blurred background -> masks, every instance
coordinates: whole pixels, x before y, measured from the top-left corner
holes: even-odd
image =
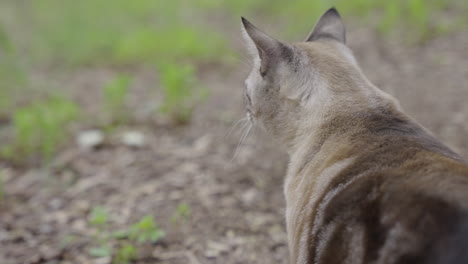
[[[462,155],[468,157],[468,4],[465,0],[401,0],[385,1],[363,0],[295,0],[291,1],[267,0],[137,0],[0,0],[0,203],[0,263],[120,263],[287,263],[288,254],[283,216],[284,208],[282,183],[288,157],[258,130],[244,135],[242,98],[243,81],[250,69],[250,59],[244,49],[240,32],[240,15],[245,16],[259,27],[279,39],[292,42],[304,39],[320,15],[332,6],[336,6],[343,16],[348,29],[349,43],[369,80],[399,99],[404,109]]]

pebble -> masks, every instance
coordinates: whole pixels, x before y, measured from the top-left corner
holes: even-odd
[[[121,137],[121,140],[123,144],[129,147],[140,148],[144,146],[145,146],[146,142],[144,134],[140,132],[136,131],[129,131],[124,133],[123,133]]]
[[[221,243],[213,241],[208,241],[207,244],[207,248],[204,252],[205,257],[210,258],[216,258],[220,256],[222,254],[230,251],[230,247],[228,245]]]
[[[97,264],[110,264],[112,260],[111,257],[100,257],[102,258],[98,258],[94,260],[94,263]]]
[[[207,134],[199,138],[194,142],[193,149],[194,152],[200,154],[206,154],[206,153],[209,149],[211,146],[213,139],[211,135]]]
[[[62,199],[58,198],[55,198],[51,200],[48,205],[49,205],[49,208],[53,210],[57,210],[62,208],[64,204],[64,201]]]
[[[88,131],[83,131],[78,135],[77,139],[77,143],[81,149],[92,149],[97,147],[103,144],[104,140],[104,134],[99,130],[86,130]]]
[[[243,203],[248,206],[252,205],[254,201],[257,197],[259,192],[254,188],[250,188],[242,194],[241,198]]]

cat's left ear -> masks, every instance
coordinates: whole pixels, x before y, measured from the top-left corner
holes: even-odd
[[[250,53],[256,58],[260,59],[260,74],[265,75],[270,66],[279,60],[285,59],[292,54],[291,48],[287,45],[271,37],[259,29],[251,23],[246,19],[242,17],[242,23],[243,35],[246,42],[247,47]]]
[[[319,20],[310,34],[306,39],[306,41],[313,41],[325,38],[333,39],[338,41],[344,44],[346,43],[346,32],[344,24],[342,18],[338,12],[335,8],[331,8],[322,15]]]

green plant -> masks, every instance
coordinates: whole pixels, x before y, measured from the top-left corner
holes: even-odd
[[[292,0],[286,4],[279,0],[246,0],[230,1],[208,0],[179,0],[167,1],[141,0],[137,1],[119,0],[102,0],[98,2],[90,0],[73,1],[37,0],[28,5],[19,5],[14,1],[1,1],[0,10],[12,10],[19,14],[11,16],[6,24],[15,24],[15,30],[10,33],[21,35],[17,32],[27,32],[25,41],[13,44],[26,53],[26,57],[36,62],[78,66],[96,64],[107,66],[149,63],[155,63],[159,65],[161,61],[208,62],[224,62],[231,50],[230,40],[224,24],[233,25],[238,22],[238,15],[263,17],[270,25],[272,20],[284,19],[289,22],[291,17],[305,23],[297,23],[293,26],[286,22],[284,28],[279,30],[302,37],[310,28],[318,16],[327,8],[335,6],[348,17],[354,16],[361,20],[371,21],[382,32],[390,32],[400,24],[410,31],[408,36],[428,36],[439,30],[439,19],[434,22],[433,17],[443,12],[448,6],[461,14],[466,11],[466,1],[456,0],[398,0],[386,1],[364,0]],[[222,16],[223,23],[212,23]],[[26,15],[28,20],[21,19],[20,13]],[[4,39],[0,32],[0,42],[6,43]],[[451,27],[444,25],[445,29]]]
[[[128,95],[131,79],[127,76],[120,76],[115,79],[106,85],[103,90],[104,100],[104,104],[108,115],[110,120],[109,120],[111,124],[117,124],[124,123],[128,118],[128,110],[125,106],[125,101]]]
[[[113,264],[128,264],[137,257],[138,250],[137,245],[150,242],[151,243],[157,242],[164,237],[165,234],[157,225],[152,216],[145,216],[128,228],[120,231],[112,231],[110,224],[111,216],[104,207],[95,207],[91,212],[87,222],[97,230],[93,237],[95,242],[95,247],[90,248],[89,254],[94,257],[108,257],[113,256]]]
[[[65,234],[67,235],[63,236],[59,243],[59,247],[62,249],[64,249],[71,245],[72,244],[77,240],[77,236],[76,236],[72,234]]]
[[[195,71],[193,66],[189,64],[183,64],[165,63],[160,66],[160,79],[161,85],[164,95],[164,100],[161,111],[169,116],[173,120],[178,123],[185,123],[189,121],[191,117],[194,106],[205,98],[207,94],[205,89],[200,88],[195,75]]]
[[[131,226],[129,233],[129,238],[133,241],[140,243],[150,242],[154,243],[166,235],[157,225],[154,220],[153,217],[148,215],[144,217],[138,222]]]
[[[140,29],[122,38],[120,42],[115,46],[114,52],[117,62],[137,63],[146,62],[160,64],[161,61],[174,60],[193,61],[202,61],[225,60],[226,56],[224,54],[229,52],[225,49],[226,44],[219,34],[204,32],[200,29],[185,25],[187,24],[179,25],[175,24],[161,29],[147,28]]]
[[[292,0],[286,5],[281,0],[273,0],[262,4],[265,8],[261,10],[266,12],[275,14],[274,19],[294,17],[302,21],[310,21],[310,23],[302,23],[293,27],[287,25],[284,31],[293,36],[303,36],[305,31],[310,30],[311,25],[325,9],[335,5],[346,17],[358,17],[357,21],[366,22],[374,25],[381,33],[388,34],[401,29],[402,36],[411,41],[422,41],[442,31],[446,31],[457,23],[456,19],[449,19],[441,26],[440,24],[441,20],[431,18],[443,15],[446,8],[450,6],[455,8],[460,5],[459,10],[466,10],[466,6],[462,7],[457,0],[443,1],[445,0],[400,0],[384,1],[362,0],[318,0],[314,1],[306,0]]]
[[[108,226],[110,218],[110,216],[106,209],[102,207],[97,206],[99,207],[94,207],[91,212],[88,220],[90,224],[91,225],[96,227],[101,230],[103,230]]]
[[[95,257],[108,257],[112,255],[112,249],[107,245],[103,245],[101,246],[90,248],[89,252],[90,256]]]
[[[13,49],[12,44],[11,44],[7,35],[7,34],[4,29],[0,26],[0,49],[8,51]]]
[[[12,120],[13,137],[11,143],[2,149],[2,156],[16,161],[27,160],[33,157],[41,158],[39,159],[49,161],[52,156],[60,145],[66,140],[68,135],[66,126],[77,118],[79,114],[79,107],[74,103],[60,97],[55,97],[44,101],[35,103],[18,109],[13,113]]]
[[[181,220],[185,220],[189,218],[191,214],[191,210],[190,206],[186,203],[180,203],[176,209],[176,210],[172,217],[171,216],[171,221],[172,223],[176,223],[180,221]]]
[[[96,242],[97,246],[93,247],[89,250],[89,254],[94,257],[106,257],[112,255],[112,247],[110,243],[109,243],[111,238],[107,230],[109,227],[110,216],[106,209],[102,207],[96,207],[92,209],[92,210],[88,219],[88,223],[93,227],[97,228],[97,232],[94,237],[94,239]]]
[[[84,0],[77,2],[69,0],[58,1],[54,0],[37,0],[26,8],[22,7],[17,11],[28,15],[30,23],[25,24],[22,20],[15,21],[18,27],[30,29],[32,26],[29,43],[22,44],[35,61],[59,61],[65,65],[101,64],[108,65],[118,64],[123,65],[147,62],[151,63],[163,59],[176,59],[184,55],[184,59],[215,61],[221,56],[228,51],[226,42],[220,33],[215,31],[207,34],[205,26],[209,21],[203,22],[204,15],[211,13],[215,14],[221,8],[218,3],[216,8],[208,8],[214,4],[203,4],[204,8],[197,7],[206,0],[188,2],[184,0],[165,1],[143,0],[136,1],[116,0],[104,0],[97,2],[90,0]],[[189,19],[184,14],[185,12],[195,13]],[[198,18],[197,23],[193,23],[194,17]]]
[[[384,14],[382,18],[379,22],[377,28],[378,26],[378,30],[384,33],[388,33],[392,31],[393,28],[397,23],[399,19],[401,14],[399,13],[401,12],[400,5],[398,1],[387,1],[385,2],[384,11],[385,9]]]
[[[137,251],[136,247],[132,244],[128,243],[126,243],[122,245],[117,249],[112,263],[115,264],[128,264],[137,257]]]

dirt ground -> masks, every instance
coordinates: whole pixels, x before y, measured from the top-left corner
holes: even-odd
[[[226,136],[232,124],[243,116],[241,93],[243,79],[248,71],[245,64],[239,63],[236,71],[203,69],[202,77],[212,94],[206,103],[199,107],[191,124],[176,128],[170,126],[161,121],[142,118],[127,129],[144,132],[146,143],[142,148],[130,148],[118,142],[119,130],[98,149],[82,150],[72,141],[47,169],[20,168],[1,163],[5,171],[5,197],[0,203],[0,264],[26,263],[110,263],[110,258],[91,258],[88,253],[95,230],[88,223],[88,214],[95,205],[107,208],[112,216],[112,226],[116,229],[125,227],[147,214],[152,215],[166,233],[165,238],[153,245],[140,248],[139,259],[134,263],[189,263],[193,264],[216,263],[287,263],[288,254],[283,215],[285,208],[282,189],[283,176],[287,165],[287,155],[259,131],[250,135],[233,158],[241,133],[239,129]],[[468,158],[468,32],[450,33],[423,44],[410,46],[397,39],[383,38],[368,29],[350,29],[349,41],[364,71],[372,82],[399,99],[404,109],[446,143]],[[113,76],[111,70],[89,69],[57,78],[57,83],[69,83],[77,100],[91,109],[96,106],[96,91]],[[136,112],[145,115],[145,105],[140,104],[140,99],[145,98],[148,88],[144,85],[151,75],[142,70],[137,72],[136,93],[130,101]],[[191,208],[190,218],[174,225],[170,220],[180,202],[186,202]],[[39,70],[36,79],[43,78]]]

